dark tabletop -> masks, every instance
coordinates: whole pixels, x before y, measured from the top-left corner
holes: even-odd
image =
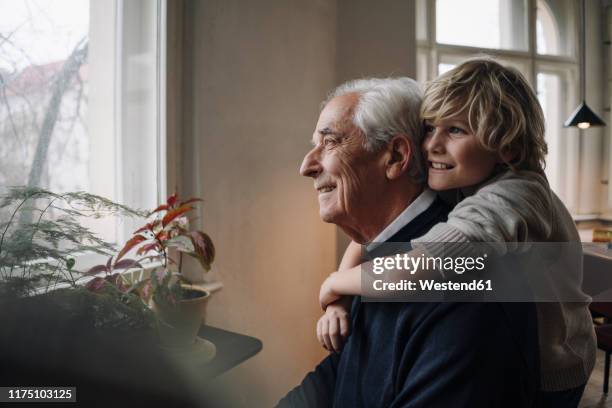
[[[201,328],[198,336],[212,342],[216,347],[216,354],[213,360],[203,365],[202,370],[202,374],[205,379],[214,378],[236,366],[255,355],[262,349],[262,343],[259,339],[249,336],[206,325]]]

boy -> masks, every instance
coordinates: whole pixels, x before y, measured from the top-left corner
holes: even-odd
[[[426,134],[422,150],[428,165],[428,183],[430,188],[437,191],[455,190],[458,202],[445,222],[437,224],[424,236],[412,241],[412,247],[427,249],[427,242],[453,242],[458,253],[469,253],[472,242],[494,242],[499,255],[516,251],[523,242],[580,242],[575,225],[567,209],[550,189],[543,171],[547,149],[544,137],[544,117],[536,96],[525,79],[517,70],[505,67],[489,59],[474,59],[463,63],[432,81],[426,88],[422,109]],[[540,349],[542,402],[544,406],[565,407],[577,406],[594,365],[596,344],[588,307],[588,297],[582,294],[580,287],[573,287],[573,291],[583,302],[537,303]],[[326,312],[317,325],[317,337],[326,348],[338,351],[348,332],[339,328],[347,328],[347,300],[344,295],[361,295],[361,285],[360,246],[352,242],[345,254],[340,271],[332,274],[322,285],[320,301]],[[572,272],[582,276],[580,270]],[[343,270],[346,265],[355,267]]]

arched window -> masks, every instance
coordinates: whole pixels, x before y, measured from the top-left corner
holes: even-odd
[[[546,1],[538,0],[537,5],[536,28],[536,34],[537,54],[559,55],[560,38],[558,25],[552,11]]]
[[[459,2],[452,0],[417,0],[417,38],[418,48],[417,79],[423,81],[431,79],[471,57],[486,54],[507,65],[513,66],[524,74],[536,91],[546,117],[546,137],[549,147],[546,172],[551,186],[571,210],[576,210],[578,206],[577,180],[574,175],[579,173],[579,161],[571,158],[577,157],[579,148],[577,138],[568,137],[577,130],[563,128],[562,123],[578,102],[578,64],[575,41],[576,27],[576,4],[571,0],[467,0]]]

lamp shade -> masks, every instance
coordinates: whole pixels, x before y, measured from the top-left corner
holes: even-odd
[[[595,126],[605,126],[604,121],[595,114],[587,105],[585,101],[583,101],[564,124],[564,127],[577,127],[581,129],[586,129]]]

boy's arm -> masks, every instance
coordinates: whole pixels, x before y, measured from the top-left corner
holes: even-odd
[[[450,213],[447,222],[438,223],[425,235],[411,241],[414,250],[409,252],[407,256],[418,256],[424,252],[429,256],[438,257],[469,256],[479,256],[482,248],[471,244],[475,242],[484,243],[489,246],[493,255],[502,256],[510,252],[520,251],[531,242],[547,240],[551,233],[553,221],[552,212],[554,197],[545,178],[537,173],[523,172],[506,174],[482,188],[475,194],[462,200]],[[322,285],[320,293],[320,303],[324,307],[342,295],[364,295],[362,288],[362,278],[366,280],[364,284],[371,285],[372,276],[361,272],[372,270],[372,265],[365,263],[363,265],[332,273]],[[410,274],[406,270],[385,269],[385,281],[397,282],[403,279],[409,280],[422,277],[431,271],[417,270]],[[373,291],[367,296],[384,298],[389,294],[385,291]],[[451,245],[440,245],[440,243],[454,243]]]
[[[328,351],[339,353],[342,349],[347,339],[351,332],[351,320],[350,313],[353,296],[343,296],[334,303],[328,305],[323,315],[319,320],[317,324],[317,337],[321,345]]]
[[[471,255],[472,242],[488,243],[493,253],[501,257],[510,252],[521,251],[529,242],[546,241],[551,234],[553,223],[560,221],[554,219],[553,210],[557,203],[545,177],[533,172],[524,171],[516,173],[507,173],[480,189],[473,195],[464,199],[449,214],[447,222],[437,224],[425,235],[411,241],[413,246],[425,249],[432,255],[439,255],[435,249],[426,244],[434,242],[452,242],[457,244],[445,247],[446,256],[461,255]]]
[[[324,311],[329,304],[339,301],[342,295],[361,295],[361,265],[363,261],[362,256],[361,245],[351,241],[344,254],[337,272],[333,272],[324,282],[321,287],[320,296],[321,304]],[[321,297],[324,293],[331,296],[325,298],[325,302],[322,301]],[[351,301],[345,301],[341,303],[350,305]],[[334,290],[332,290],[332,282]]]
[[[351,331],[350,313],[352,301],[352,296],[342,296],[333,303],[327,302],[324,313],[317,323],[317,337],[322,346],[329,351],[340,352]],[[339,266],[339,270],[345,270],[358,265],[362,262],[362,255],[361,246],[353,241],[351,241],[346,249]]]
[[[411,280],[421,278],[438,278],[442,276],[440,273],[434,270],[427,270],[420,268],[413,269],[409,271],[405,269],[386,268],[384,274],[378,275],[368,272],[373,270],[373,265],[372,261],[368,261],[349,269],[333,272],[323,283],[320,290],[319,300],[322,308],[325,310],[328,305],[335,302],[342,297],[346,295],[366,295],[364,287],[372,287],[374,280],[378,279],[382,279],[387,282],[399,282],[402,280]],[[371,298],[384,298],[389,296],[389,291],[376,291],[368,290],[367,296]],[[419,257],[423,253],[423,249],[413,249],[407,253],[407,257]],[[387,257],[393,259],[394,256]]]
[[[363,262],[362,257],[362,250],[361,245],[351,241],[345,251],[338,269],[341,270],[349,269],[359,265]]]

